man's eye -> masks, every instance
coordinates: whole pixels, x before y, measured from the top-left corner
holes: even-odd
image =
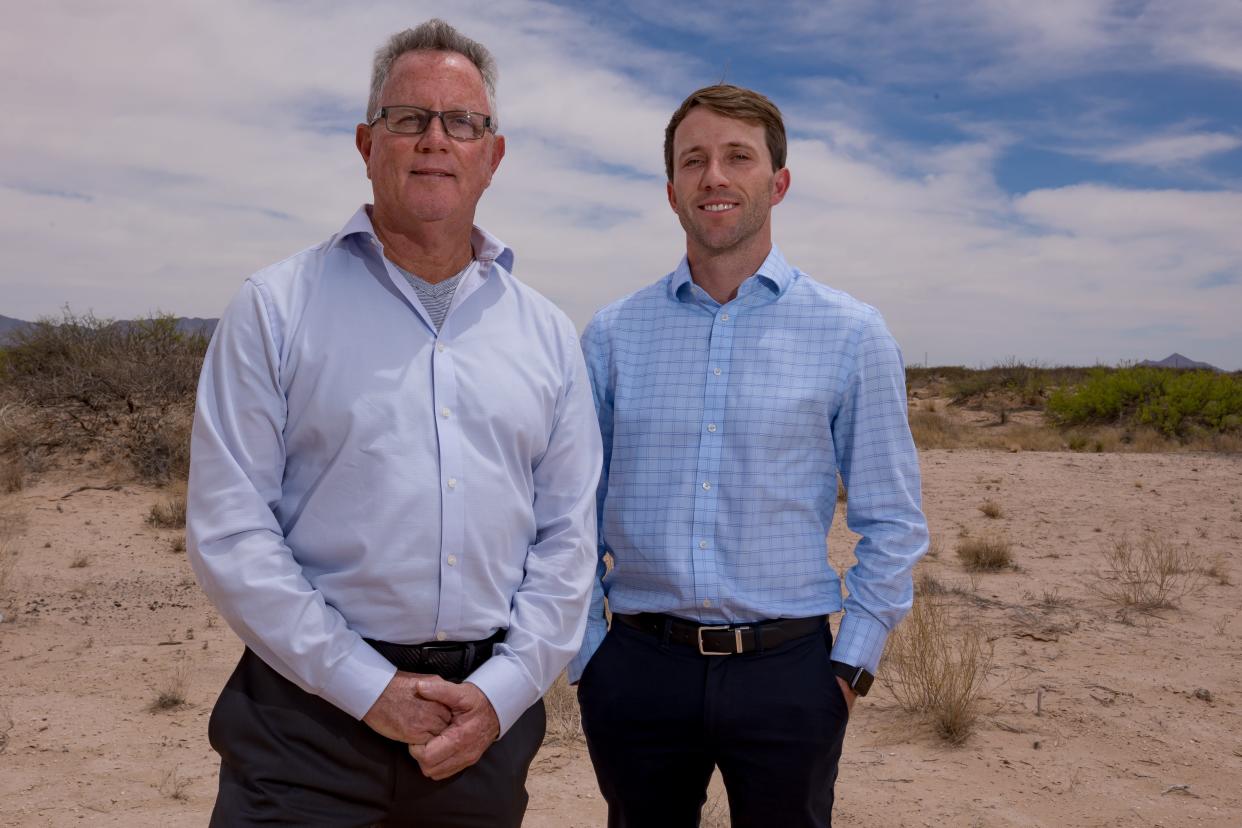
[[[399,126],[420,126],[426,119],[422,116],[417,114],[404,114],[397,116],[395,123]]]
[[[469,113],[463,112],[458,113],[451,113],[447,116],[451,124],[459,126],[473,126],[473,121]]]
[[[688,158],[683,162],[683,166],[686,167],[696,166],[702,163],[702,158]]]
[[[735,160],[742,161],[749,160],[749,155],[745,153],[736,153],[731,157]]]

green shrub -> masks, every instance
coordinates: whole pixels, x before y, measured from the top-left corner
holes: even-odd
[[[1047,413],[1058,425],[1110,424],[1151,426],[1167,436],[1185,438],[1197,429],[1217,433],[1242,428],[1242,377],[1202,370],[1187,371],[1147,366],[1131,366],[1118,369],[1095,368],[1081,385],[1055,391],[1048,402]]]

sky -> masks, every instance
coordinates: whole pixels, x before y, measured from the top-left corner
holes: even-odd
[[[666,200],[661,138],[670,114],[690,91],[721,80],[759,89],[782,107],[790,137],[791,194],[773,213],[774,240],[789,261],[808,275],[879,308],[911,364],[986,366],[1014,358],[1047,365],[1117,363],[1180,353],[1234,371],[1242,363],[1242,0],[962,0],[734,2],[362,2],[218,0],[212,3],[48,0],[13,7],[0,34],[0,250],[0,314],[29,320],[58,313],[64,307],[122,319],[158,312],[217,317],[247,275],[335,233],[371,192],[353,138],[365,107],[372,53],[391,33],[437,14],[491,48],[500,66],[498,112],[508,151],[476,218],[516,251],[515,274],[560,305],[581,328],[596,309],[673,271],[684,251],[684,235]]]

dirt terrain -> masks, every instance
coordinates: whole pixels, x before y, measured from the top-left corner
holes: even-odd
[[[959,619],[983,624],[994,653],[975,730],[961,747],[948,746],[927,724],[901,711],[882,683],[854,709],[838,784],[837,825],[852,826],[1241,826],[1242,813],[1242,455],[933,450],[922,452],[925,497],[935,552],[919,566],[939,584]],[[105,472],[85,466],[46,473],[17,493],[0,496],[0,539],[15,557],[0,608],[0,825],[203,825],[213,802],[216,760],[205,739],[211,705],[240,652],[240,644],[199,592],[175,530],[153,529],[144,519],[170,492],[125,482],[115,486]],[[1097,594],[1103,551],[1115,540],[1157,537],[1188,549],[1201,563],[1196,586],[1177,608],[1145,613],[1121,608]],[[547,743],[532,769],[527,826],[602,826],[604,813],[583,744],[563,735]],[[1011,542],[1016,567],[972,577],[953,553],[959,541],[998,532]],[[829,544],[833,566],[848,566],[852,541],[839,516]],[[721,824],[725,806],[716,792],[704,824]],[[987,499],[1000,507],[994,519],[979,509]],[[169,707],[154,707],[163,692]]]

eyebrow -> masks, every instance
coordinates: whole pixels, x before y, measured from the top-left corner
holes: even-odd
[[[753,152],[756,151],[756,147],[750,143],[733,141],[723,145],[728,149],[745,149]],[[684,158],[690,154],[704,151],[703,145],[695,145],[685,149],[677,156],[679,160]]]

